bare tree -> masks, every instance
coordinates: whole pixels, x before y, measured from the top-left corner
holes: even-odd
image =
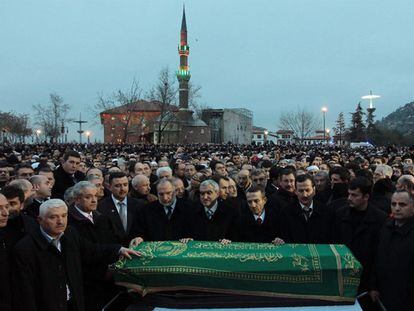
[[[162,143],[163,138],[163,134],[166,128],[170,125],[171,121],[175,119],[176,109],[176,105],[178,89],[176,83],[175,77],[170,72],[168,67],[164,67],[159,73],[158,80],[154,86],[149,91],[147,96],[148,100],[152,101],[156,101],[160,103],[160,114],[156,122],[157,133],[158,139],[158,143]]]
[[[39,126],[43,129],[45,136],[49,138],[51,142],[57,142],[60,135],[60,124],[64,125],[64,124],[70,120],[67,116],[67,114],[70,109],[69,105],[63,102],[63,98],[56,93],[50,93],[50,103],[42,105],[43,104],[38,104],[33,106],[35,113],[35,124]]]
[[[283,113],[280,117],[279,123],[279,127],[285,130],[289,130],[293,131],[295,137],[299,139],[301,144],[305,138],[310,136],[310,134],[316,130],[318,124],[317,119],[315,115],[303,109],[296,112]]]
[[[26,137],[32,134],[32,130],[29,126],[29,116],[26,114],[18,114],[11,112],[0,112],[0,124],[1,124],[0,128],[2,135],[2,141],[4,144],[7,140],[13,143],[20,142],[24,142]]]
[[[121,124],[123,131],[123,142],[127,142],[129,135],[134,134],[138,129],[133,129],[131,122],[131,118],[133,114],[133,105],[137,102],[142,99],[143,91],[138,81],[134,78],[129,89],[125,91],[120,89],[116,91],[109,96],[105,96],[101,94],[98,95],[98,100],[95,104],[91,109],[94,118],[99,120],[100,114],[102,112],[113,108],[122,106],[126,106],[126,113],[123,119]]]
[[[198,102],[202,96],[201,95],[201,86],[193,84],[194,83],[189,82],[188,87],[189,85],[189,107],[194,111],[195,115],[198,119],[201,119],[202,114],[202,110],[211,108],[211,107],[203,103]]]

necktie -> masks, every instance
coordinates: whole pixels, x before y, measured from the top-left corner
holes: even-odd
[[[210,219],[213,217],[214,212],[212,210],[208,209],[206,212],[206,214],[209,220]]]
[[[118,202],[119,210],[119,214],[123,227],[126,232],[127,229],[127,208],[124,202]]]
[[[166,215],[168,219],[170,219],[172,215],[172,206],[166,206],[167,211]]]
[[[92,222],[90,223],[94,223],[92,214],[88,214],[87,218]]]
[[[51,243],[60,253],[59,244],[59,239],[53,239],[51,242]]]
[[[256,223],[260,226],[262,223],[263,222],[261,218],[260,217],[256,219]]]
[[[303,209],[303,213],[306,221],[308,221],[311,215],[312,210],[310,209]]]

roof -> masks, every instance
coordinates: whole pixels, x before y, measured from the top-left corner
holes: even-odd
[[[127,104],[106,110],[100,113],[103,114],[124,114],[128,112],[128,111],[143,112],[147,112],[152,111],[156,112],[161,110],[163,104],[161,102],[155,101],[150,101],[140,100],[133,103]],[[172,111],[178,111],[178,107],[174,105],[172,105],[166,104],[167,110]]]
[[[275,133],[280,134],[294,134],[294,132],[290,130],[279,130]]]

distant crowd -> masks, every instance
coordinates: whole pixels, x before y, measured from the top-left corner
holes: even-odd
[[[124,310],[132,302],[123,288],[116,285],[108,265],[123,257],[141,256],[134,248],[144,241],[159,241],[174,240],[186,243],[192,240],[211,241],[227,244],[232,242],[330,244],[345,244],[363,266],[358,292],[363,310],[375,310],[382,305],[389,311],[414,310],[414,148],[381,147],[368,149],[352,149],[332,146],[203,144],[175,145],[39,144],[35,145],[0,145],[0,310],[40,310],[45,311],[68,310],[101,310],[112,298],[121,293],[114,310]]]

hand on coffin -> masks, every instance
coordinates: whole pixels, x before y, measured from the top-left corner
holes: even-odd
[[[123,247],[121,247],[119,251],[120,259],[121,259],[125,258],[132,259],[131,255],[138,256],[138,257],[141,256],[141,253],[134,250]]]
[[[286,243],[280,238],[277,237],[271,242],[276,245],[282,245]]]
[[[137,237],[133,239],[130,242],[129,246],[130,248],[138,246],[138,245],[144,241],[141,237]]]
[[[193,241],[193,238],[185,238],[178,240],[182,243],[186,243],[185,244],[189,242],[189,241]]]
[[[231,242],[231,240],[223,239],[219,240],[220,243],[224,245],[230,244]]]

